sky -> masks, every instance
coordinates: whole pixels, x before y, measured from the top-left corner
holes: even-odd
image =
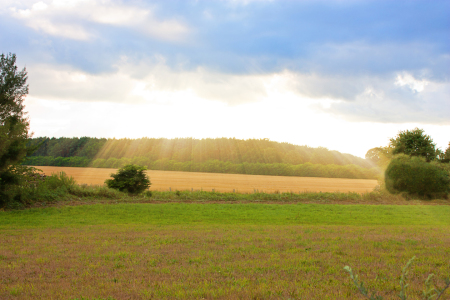
[[[28,72],[29,94],[25,101],[33,136],[64,137],[166,138],[187,137],[201,138],[232,137],[241,139],[266,138],[275,141],[326,148],[363,157],[370,148],[388,145],[390,139],[403,130],[422,128],[443,151],[450,141],[450,1],[316,0],[285,1],[281,0],[133,1],[99,0],[0,0],[0,52],[17,54],[17,65]]]

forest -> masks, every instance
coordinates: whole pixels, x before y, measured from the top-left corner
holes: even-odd
[[[128,164],[135,164],[145,166],[149,169],[158,170],[246,174],[343,178],[355,178],[374,179],[378,177],[381,171],[369,161],[352,155],[329,150],[322,147],[315,148],[271,141],[267,139],[253,139],[243,140],[231,138],[200,139],[186,138],[167,139],[163,138],[119,139],[92,138],[88,137],[76,138],[56,138],[38,137],[29,140],[29,147],[37,147],[36,151],[25,159],[23,165],[119,168]]]

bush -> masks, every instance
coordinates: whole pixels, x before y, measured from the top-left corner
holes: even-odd
[[[68,176],[63,172],[49,176],[41,176],[37,169],[31,167],[21,166],[17,166],[9,173],[12,179],[9,179],[10,183],[13,178],[15,183],[7,185],[7,189],[0,188],[0,207],[13,208],[20,208],[38,201],[42,202],[60,200],[65,199],[70,196],[70,190],[76,186],[76,182],[73,178]]]
[[[131,194],[138,194],[142,192],[147,189],[151,185],[150,181],[147,176],[144,172],[146,169],[145,167],[134,165],[126,165],[118,170],[117,174],[111,174],[112,179],[107,179],[105,182],[109,188],[116,189],[123,192],[127,192]]]
[[[76,186],[76,182],[73,177],[69,176],[64,172],[60,172],[44,178],[43,180],[39,179],[36,181],[32,181],[22,187],[22,199],[24,203],[29,204],[39,201],[53,201],[66,199],[69,195],[69,191]]]
[[[152,191],[146,191],[143,193],[144,197],[146,197],[151,198],[153,195]]]
[[[20,185],[21,179],[20,172],[17,172],[17,168],[12,167],[0,173],[0,208],[7,206],[15,206],[16,202],[20,201],[20,195],[18,187],[19,183]]]
[[[110,199],[122,199],[125,195],[117,190],[113,189],[103,186],[90,186],[86,184],[80,185],[75,185],[69,189],[69,194],[81,198],[95,198],[99,199],[103,198]]]
[[[421,197],[435,198],[440,197],[447,197],[450,190],[450,178],[448,170],[446,170],[444,165],[435,162],[427,163],[424,158],[418,157],[410,157],[405,155],[401,155],[393,159],[385,171],[385,182],[387,190],[392,193],[396,193],[403,192],[409,195],[417,195]]]

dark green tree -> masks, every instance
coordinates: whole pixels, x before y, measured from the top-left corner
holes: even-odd
[[[407,194],[430,198],[446,197],[450,191],[450,175],[444,164],[435,161],[426,163],[425,158],[419,157],[412,157],[405,155],[400,155],[392,159],[385,172],[385,182],[387,190],[392,193],[406,192]]]
[[[29,122],[25,116],[23,101],[28,92],[27,77],[27,73],[25,68],[19,72],[16,63],[16,54],[10,54],[6,55],[0,54],[0,172],[21,161],[25,156],[27,152],[26,144],[28,137]]]
[[[30,150],[27,147],[27,141],[30,137],[28,131],[29,127],[29,123],[24,110],[23,100],[28,93],[27,77],[27,73],[25,68],[19,71],[16,65],[16,54],[1,54],[0,57],[0,207],[10,196],[7,195],[8,186],[18,183],[19,179],[18,165]]]
[[[107,179],[105,182],[109,188],[116,189],[123,192],[127,192],[131,194],[138,194],[142,192],[148,188],[151,184],[149,179],[145,172],[146,168],[141,166],[133,165],[126,165],[118,170],[117,174],[111,174],[112,179]]]
[[[412,130],[401,131],[395,138],[390,138],[390,146],[393,150],[392,154],[396,155],[402,153],[411,156],[417,156],[424,157],[428,161],[436,159],[437,153],[435,144],[429,135],[424,134],[424,130],[422,129],[416,128]]]
[[[450,162],[450,141],[447,148],[448,149],[444,150],[446,151],[441,153],[441,162],[448,163]]]

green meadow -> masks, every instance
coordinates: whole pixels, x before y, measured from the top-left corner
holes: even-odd
[[[402,268],[411,257],[417,256],[407,278],[409,299],[420,299],[424,282],[430,273],[435,273],[434,283],[441,286],[450,275],[450,205],[333,205],[311,204],[208,204],[186,203],[140,204],[127,203],[52,207],[0,212],[0,299],[360,299],[343,267],[349,264],[371,290],[376,290],[387,299],[395,298],[400,289],[399,282]],[[448,299],[448,290],[442,299]]]
[[[246,225],[353,225],[357,226],[378,225],[402,225],[406,226],[425,225],[450,225],[450,206],[422,205],[333,205],[311,204],[216,204],[173,203],[157,204],[105,204],[40,208],[1,212],[0,229],[7,229],[27,227],[54,228],[70,226],[101,225],[190,225],[194,224],[215,225],[241,224]]]

